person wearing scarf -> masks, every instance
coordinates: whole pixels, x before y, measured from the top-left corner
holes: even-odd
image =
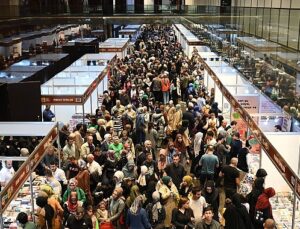
[[[213,181],[207,181],[204,188],[201,193],[202,195],[205,199],[207,204],[211,205],[213,209],[213,211],[214,217],[213,215],[214,220],[218,221],[219,219],[218,215],[219,203],[219,192],[217,188],[215,188],[215,185]]]
[[[166,149],[160,149],[159,153],[159,157],[158,164],[157,162],[159,172],[159,176],[162,177],[164,173],[164,171],[168,163],[167,162],[167,153]]]
[[[146,208],[151,225],[153,229],[163,229],[164,227],[164,221],[166,216],[166,212],[160,201],[160,194],[158,191],[154,191],[152,195],[152,203],[149,203]]]
[[[140,188],[142,193],[144,192],[142,191],[145,191],[147,184],[148,168],[147,166],[143,165],[141,167],[140,177],[139,175],[137,182]]]
[[[189,193],[192,191],[193,185],[193,179],[192,177],[188,175],[183,177],[182,182],[180,185],[179,194],[183,197],[188,197]]]
[[[164,221],[164,226],[166,227],[170,227],[171,225],[171,221],[172,211],[177,205],[179,199],[179,195],[178,191],[176,187],[173,183],[171,177],[167,176],[163,176],[165,177],[162,177],[161,182],[162,184],[159,189],[159,193],[161,194],[162,201],[163,201],[166,212],[166,217]]]
[[[78,185],[77,179],[73,178],[71,180],[70,178],[69,185],[63,196],[63,202],[65,202],[67,201],[69,197],[71,192],[73,192],[73,191],[77,193],[77,197],[79,201],[80,201],[84,204],[86,201],[86,197],[85,193],[81,188],[77,187]]]
[[[38,196],[42,196],[48,198],[48,204],[53,208],[54,212],[54,217],[52,221],[52,228],[55,229],[60,229],[61,227],[63,215],[64,211],[56,197],[51,187],[49,188],[45,187],[48,185],[43,185],[40,187],[40,191],[38,195]]]
[[[142,209],[143,202],[143,198],[142,196],[138,196],[134,201],[128,211],[126,221],[127,226],[131,229],[150,229],[151,227],[146,211],[143,207]]]
[[[270,187],[270,188],[265,189],[262,194],[258,197],[257,202],[255,207],[255,211],[261,211],[263,214],[263,221],[264,221],[269,218],[272,219],[273,219],[272,211],[272,207],[269,200],[272,197],[276,194],[274,188]],[[255,229],[256,228],[258,229],[263,228],[263,224],[260,223],[256,221]]]
[[[131,178],[136,179],[137,175],[135,169],[135,164],[133,160],[129,160],[125,166],[123,167],[122,171],[124,175],[124,178]]]
[[[246,196],[248,202],[250,206],[249,212],[251,220],[252,220],[253,223],[254,221],[255,207],[259,196],[263,193],[264,189],[264,178],[258,177],[254,182],[252,191]]]
[[[121,187],[122,186],[123,178],[124,180],[124,175],[122,171],[116,171],[114,174],[113,178],[115,182],[115,188]]]
[[[66,212],[68,212],[70,214],[75,214],[76,212],[76,210],[78,206],[82,206],[82,202],[78,201],[78,196],[77,198],[76,192],[71,192],[70,195],[64,205],[65,211]]]

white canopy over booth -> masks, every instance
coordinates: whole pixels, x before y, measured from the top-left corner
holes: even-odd
[[[70,122],[73,115],[80,114],[81,121],[85,122],[84,117],[86,113],[92,114],[98,106],[98,96],[103,93],[103,91],[107,89],[108,79],[108,72],[109,64],[113,62],[116,56],[111,53],[107,54],[87,54],[85,55],[63,71],[54,76],[53,78],[45,83],[41,86],[42,102],[43,105],[49,104],[49,105],[53,105],[52,109],[56,116],[56,119],[66,123]],[[101,63],[101,65],[88,65],[88,63],[93,63],[95,60],[97,64]],[[41,108],[44,109],[44,106]]]
[[[102,53],[112,53],[117,54],[119,58],[124,58],[127,54],[127,49],[130,43],[129,38],[110,38],[99,44],[99,52]]]

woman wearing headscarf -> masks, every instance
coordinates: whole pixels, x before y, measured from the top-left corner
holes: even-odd
[[[75,177],[75,178],[77,181],[77,187],[81,188],[85,193],[87,196],[88,201],[91,205],[92,201],[92,199],[90,185],[90,175],[88,169],[87,171],[86,163],[84,160],[80,159],[79,161],[78,159],[79,170],[78,174]]]
[[[109,149],[109,145],[112,143],[111,138],[112,140],[111,134],[105,134],[104,137],[104,141],[102,141],[101,146],[101,151],[103,152],[107,152]]]
[[[176,111],[174,115],[173,126],[176,128],[174,129],[178,129],[182,126],[182,122],[183,114],[181,109],[181,105],[179,104],[178,103],[175,107]]]
[[[116,171],[114,174],[113,179],[115,184],[115,188],[121,187],[122,186],[123,178],[124,180],[124,175],[122,171]]]
[[[63,208],[64,206],[64,212],[63,210],[64,216],[64,220],[65,222],[68,218],[70,214],[76,214],[76,210],[78,206],[82,206],[82,202],[78,200],[78,198],[76,194],[76,192],[71,192],[69,198],[68,196],[68,200],[64,203]]]
[[[160,201],[160,194],[158,191],[154,191],[152,195],[152,202],[147,205],[146,209],[150,223],[153,229],[164,229],[164,221],[166,216],[166,212]]]
[[[167,153],[166,149],[160,149],[159,154],[159,158],[157,164],[159,172],[159,177],[163,177],[163,175],[165,171],[164,171],[168,163],[167,162]]]
[[[128,211],[126,221],[127,226],[131,229],[150,229],[151,227],[151,225],[148,219],[146,211],[143,207],[142,209],[143,202],[143,198],[142,196],[138,196],[134,201]]]
[[[176,138],[174,142],[174,146],[180,154],[180,162],[181,160],[182,164],[185,164],[188,160],[189,162],[189,156],[188,152],[187,147],[184,141],[182,133],[181,135],[179,132],[176,136]]]
[[[137,183],[142,193],[146,190],[147,182],[148,171],[148,167],[146,165],[142,165],[141,168],[140,174],[138,178]]]
[[[125,204],[123,196],[123,189],[120,187],[116,188],[115,188],[111,196],[108,201],[108,219],[104,221],[107,222],[113,223],[112,224],[115,229],[119,229],[124,228],[124,223],[125,225],[124,218],[124,212]]]
[[[129,178],[135,179],[137,178],[137,174],[135,168],[135,164],[133,160],[129,160],[126,164],[122,169],[122,171],[124,175],[124,179]]]
[[[177,130],[175,121],[175,117],[176,109],[172,103],[170,103],[170,107],[168,111],[167,112],[167,135],[171,135],[173,132],[173,131]]]
[[[217,188],[215,188],[215,185],[213,181],[209,180],[210,181],[207,181],[201,194],[205,199],[207,203],[208,204],[212,206],[214,215],[213,217],[217,222],[219,219],[218,215],[219,203],[219,192]]]
[[[193,185],[193,179],[192,177],[187,175],[188,176],[184,176],[181,184],[180,185],[179,193],[181,196],[182,197],[188,197],[189,193],[192,191]]]
[[[253,222],[254,222],[254,218],[255,208],[257,201],[258,197],[263,193],[264,189],[264,178],[258,177],[254,182],[252,191],[246,196],[247,201],[249,204],[250,205],[249,214],[252,221]]]
[[[38,196],[42,196],[48,198],[47,203],[51,206],[54,211],[54,216],[52,221],[52,225],[53,229],[60,229],[62,224],[62,220],[63,214],[64,211],[59,202],[54,195],[54,193],[51,187],[50,188],[44,187],[47,185],[43,185],[40,187],[40,191],[38,195]]]
[[[263,224],[267,218],[273,219],[272,211],[272,207],[269,200],[272,197],[276,194],[274,188],[270,187],[270,188],[265,189],[262,194],[258,197],[257,202],[255,208],[255,228],[259,229],[263,228]]]
[[[133,185],[130,190],[130,194],[127,198],[125,204],[126,202],[126,207],[130,208],[130,207],[136,198],[141,195],[140,190],[138,186],[139,185]]]
[[[39,229],[44,229],[52,228],[54,226],[52,225],[54,218],[54,211],[52,207],[48,204],[48,197],[44,196],[40,196],[36,198],[36,205],[38,206],[37,211],[37,221],[36,223]]]
[[[241,202],[241,198],[240,194],[237,193],[232,196],[232,203],[234,204],[239,217],[239,229],[252,229],[252,223],[250,217],[246,208]]]
[[[171,226],[171,222],[172,210],[177,207],[176,206],[178,202],[179,198],[179,194],[177,189],[175,185],[173,183],[171,177],[167,176],[163,176],[165,177],[162,177],[161,182],[162,184],[159,189],[159,193],[161,194],[162,201],[164,204],[164,205],[166,212],[166,217],[164,221],[164,225],[165,227],[169,227]]]
[[[109,150],[107,153],[107,159],[104,165],[102,173],[102,183],[105,184],[110,184],[113,178],[114,174],[115,167],[116,165],[115,154],[113,150]]]
[[[77,187],[78,183],[76,179],[75,178],[71,178],[73,179],[70,179],[68,187],[63,196],[63,202],[66,202],[68,199],[71,193],[71,192],[75,192],[77,193],[77,197],[79,201],[80,201],[84,204],[86,201],[86,197],[85,193],[81,188]]]

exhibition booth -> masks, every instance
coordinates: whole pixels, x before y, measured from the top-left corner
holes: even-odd
[[[190,58],[192,57],[194,46],[199,52],[203,52],[210,51],[210,49],[206,46],[204,46],[203,42],[195,35],[188,29],[183,25],[181,24],[175,24],[174,23],[173,28],[177,37],[177,40],[181,45],[186,55]]]
[[[11,223],[15,221],[19,212],[26,212],[30,217],[34,219],[35,207],[35,197],[39,187],[34,185],[34,171],[35,169],[46,154],[46,149],[54,143],[58,137],[58,128],[57,123],[49,122],[3,122],[5,123],[0,122],[0,136],[33,136],[44,137],[39,144],[16,172],[10,181],[0,193],[0,228],[8,228]],[[16,158],[12,160],[21,161],[25,159],[16,157]]]
[[[130,41],[132,42],[136,41],[136,40],[140,34],[141,32],[142,25],[128,25],[123,28],[124,29],[119,30],[119,38],[131,38]]]
[[[280,228],[299,228],[300,224],[300,214],[299,210],[300,192],[300,158],[300,134],[289,132],[291,125],[291,117],[287,114],[276,104],[257,89],[238,73],[236,69],[230,67],[224,63],[216,63],[216,61],[211,61],[207,56],[206,61],[202,60],[205,70],[205,75],[204,80],[209,90],[215,89],[215,100],[219,105],[226,120],[236,120],[239,132],[242,140],[248,140],[255,143],[251,143],[249,170],[253,177],[258,168],[264,168],[268,173],[265,187],[273,187],[277,193],[276,197],[272,199],[272,205],[276,222]],[[283,132],[274,132],[274,125],[280,125]],[[242,183],[247,184],[249,180],[243,178]],[[247,185],[251,188],[251,184]]]
[[[109,69],[115,60],[116,59],[116,55],[109,53],[104,54],[87,54],[72,64],[72,65],[56,75],[50,80],[41,86],[41,100],[43,105],[52,105],[51,109],[56,114],[56,120],[59,120],[65,123],[69,123],[71,119],[74,126],[79,122],[86,122],[85,118],[86,114],[92,114],[98,107],[98,96],[104,92],[102,91],[107,90]],[[71,117],[75,115],[77,120],[75,122]],[[42,110],[45,108],[42,105]]]
[[[129,38],[110,38],[99,44],[99,52],[102,53],[112,53],[117,54],[118,58],[123,58],[127,56],[127,50],[129,46],[130,43]]]

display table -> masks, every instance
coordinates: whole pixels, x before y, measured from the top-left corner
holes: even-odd
[[[0,122],[0,136],[45,136],[43,139],[17,171],[14,176],[1,192],[0,195],[0,227],[8,226],[11,221],[15,221],[15,217],[19,212],[24,211],[30,213],[30,214],[35,212],[34,205],[34,194],[38,190],[34,186],[32,173],[46,154],[46,149],[54,143],[58,137],[58,128],[57,123],[50,122],[46,123],[36,122],[25,122],[21,123],[15,122]]]

